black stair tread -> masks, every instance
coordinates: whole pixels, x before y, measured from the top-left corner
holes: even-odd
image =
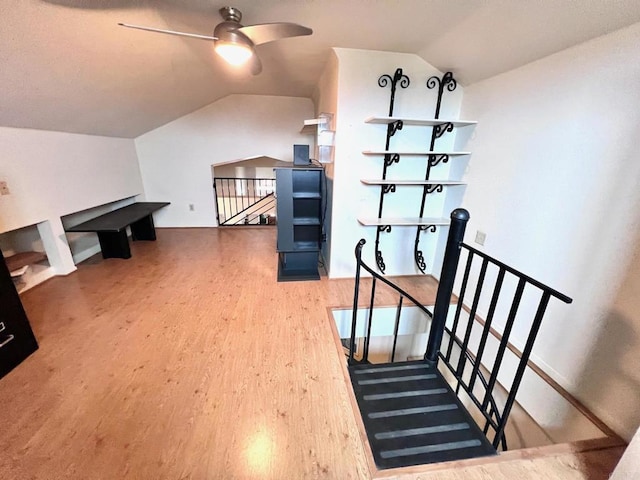
[[[381,469],[431,463],[492,455],[497,453],[437,369],[422,361],[375,365],[367,364],[349,366],[351,380],[376,464]]]
[[[404,430],[415,428],[422,428],[435,427],[443,425],[449,425],[463,422],[466,420],[461,420],[457,411],[452,410],[441,411],[436,414],[414,415],[398,416],[393,419],[393,424],[390,426],[387,418],[381,418],[377,419],[367,418],[367,422],[371,425],[372,431],[376,433],[385,431]]]

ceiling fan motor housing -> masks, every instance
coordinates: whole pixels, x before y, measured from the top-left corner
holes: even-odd
[[[220,9],[219,12],[222,18],[226,21],[239,23],[242,18],[242,13],[236,8],[227,6]]]
[[[217,38],[216,42],[238,44],[244,45],[253,48],[254,44],[248,36],[238,30],[243,26],[234,21],[224,21],[215,27],[213,36]]]

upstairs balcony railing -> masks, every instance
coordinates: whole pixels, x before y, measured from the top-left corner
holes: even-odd
[[[275,197],[275,179],[263,178],[237,178],[215,177],[213,183],[216,201],[218,221],[219,226],[244,225],[257,225],[270,223],[269,218],[274,219],[276,202]]]

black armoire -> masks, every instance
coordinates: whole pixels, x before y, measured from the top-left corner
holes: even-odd
[[[32,331],[18,293],[12,280],[3,255],[0,250],[0,378],[8,373],[39,347]]]
[[[324,171],[322,167],[310,166],[276,167],[277,225],[278,281],[319,280],[318,262],[322,238],[323,209],[322,186]]]

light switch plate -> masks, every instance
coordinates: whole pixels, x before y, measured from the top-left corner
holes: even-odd
[[[484,245],[486,238],[486,233],[481,231],[477,231],[476,233],[475,242],[476,243],[480,245]]]

